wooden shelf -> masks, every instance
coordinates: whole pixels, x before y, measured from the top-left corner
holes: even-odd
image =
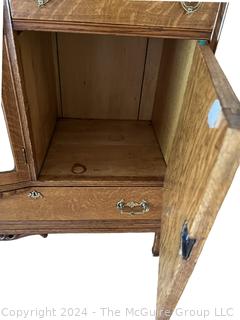
[[[166,166],[150,121],[96,120],[61,119],[63,120],[58,120],[53,138],[38,180],[43,181],[89,181],[102,184],[111,182],[117,185],[116,182],[133,181],[145,184],[162,185],[163,183]]]

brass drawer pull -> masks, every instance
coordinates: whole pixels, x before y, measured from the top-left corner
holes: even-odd
[[[124,200],[120,200],[122,201],[117,202],[116,206],[122,215],[123,214],[125,213],[131,215],[142,215],[148,212],[149,212],[150,208],[149,204],[147,201],[143,200],[140,202],[141,203],[132,201],[126,203]]]
[[[199,7],[200,9],[201,3],[202,2],[181,2],[181,4],[183,8],[186,12],[187,14],[191,14],[197,11],[198,11]]]

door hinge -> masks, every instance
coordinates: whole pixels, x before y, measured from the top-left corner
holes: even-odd
[[[186,260],[190,257],[192,250],[197,240],[193,238],[190,238],[189,233],[188,227],[187,223],[184,223],[181,234],[181,254],[183,259]]]
[[[28,163],[27,157],[26,150],[23,146],[22,151],[24,162],[27,166]]]
[[[43,7],[45,5],[50,1],[48,0],[36,0],[37,4],[39,7]]]

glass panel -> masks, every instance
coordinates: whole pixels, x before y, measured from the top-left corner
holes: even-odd
[[[13,156],[10,143],[9,138],[3,113],[2,106],[0,106],[0,172],[12,171],[15,167]],[[0,66],[2,66],[2,49],[3,21],[2,17],[3,13],[3,6],[1,3],[0,8],[0,60]],[[2,88],[2,68],[0,68],[0,88]]]

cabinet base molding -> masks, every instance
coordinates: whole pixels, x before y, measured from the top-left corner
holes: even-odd
[[[11,241],[19,239],[25,237],[34,235],[32,234],[0,234],[0,241]],[[42,234],[40,235],[44,238],[47,238],[48,234]]]

